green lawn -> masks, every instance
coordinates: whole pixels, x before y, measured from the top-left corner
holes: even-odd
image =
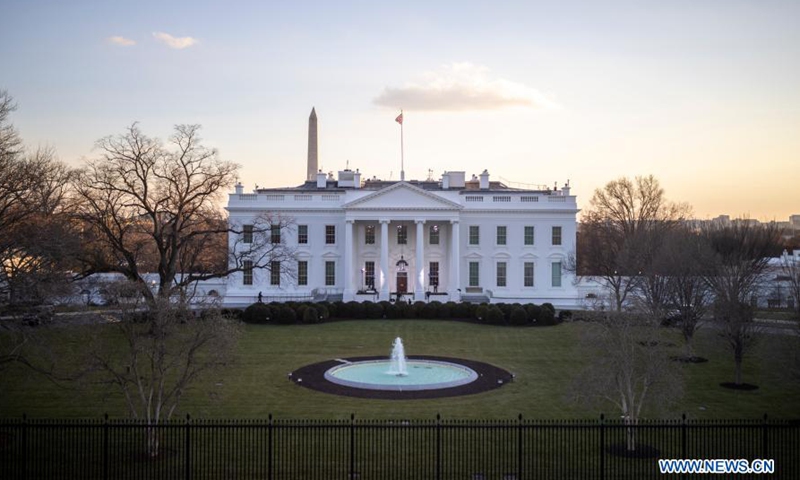
[[[348,418],[351,412],[362,418],[433,418],[438,412],[447,418],[511,418],[521,413],[528,418],[577,418],[596,417],[601,411],[611,416],[617,415],[609,405],[600,405],[590,410],[571,404],[566,397],[567,388],[588,359],[582,357],[578,339],[584,324],[568,323],[553,327],[523,328],[491,326],[451,321],[417,320],[361,320],[302,326],[247,325],[240,343],[235,363],[224,370],[211,374],[187,393],[179,408],[179,417],[189,413],[196,418],[262,418],[271,413],[280,418]],[[332,358],[368,355],[389,355],[392,339],[402,336],[408,355],[423,354],[469,358],[497,365],[517,375],[515,382],[493,391],[475,395],[434,400],[386,401],[351,398],[321,393],[297,386],[287,379],[288,373],[304,365]],[[715,346],[715,332],[701,330],[698,334],[696,352],[711,359],[707,364],[685,365],[686,394],[672,414],[685,412],[692,418],[755,418],[767,413],[772,417],[800,418],[800,388],[784,384],[761,359],[770,348],[767,342],[745,364],[745,382],[758,384],[761,388],[753,392],[735,392],[718,387],[719,382],[732,380],[733,370],[730,355]],[[96,387],[63,388],[20,367],[12,367],[0,379],[0,416],[67,417],[99,417],[105,412],[116,417],[127,416],[119,393],[102,391]],[[83,328],[110,329],[114,326],[85,326],[59,329],[50,333],[59,338],[58,356],[66,363],[73,361],[81,347],[80,335]],[[681,345],[676,331],[675,342]]]

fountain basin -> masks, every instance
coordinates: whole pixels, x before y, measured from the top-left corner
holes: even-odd
[[[335,366],[325,371],[324,378],[333,383],[353,388],[372,390],[406,391],[432,390],[456,387],[468,384],[478,379],[478,373],[466,366],[445,361],[418,359],[407,359],[406,364],[407,374],[399,375],[392,367],[392,362],[387,360],[372,360],[353,362]]]

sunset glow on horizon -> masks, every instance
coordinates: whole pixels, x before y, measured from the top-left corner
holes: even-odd
[[[552,186],[570,181],[581,208],[586,208],[593,191],[618,176],[655,175],[671,200],[689,202],[697,219],[725,215],[783,221],[800,212],[800,1],[666,2],[526,2],[392,3],[328,2],[280,3],[242,2],[227,6],[214,2],[62,2],[33,0],[6,5],[0,21],[0,88],[8,91],[19,105],[11,120],[28,146],[51,145],[65,162],[78,167],[100,137],[118,134],[136,120],[147,135],[166,139],[174,124],[201,123],[204,144],[219,149],[222,158],[241,164],[240,176],[246,188],[295,186],[305,180],[308,114],[315,106],[319,124],[319,164],[325,172],[357,167],[367,178],[400,179],[400,133],[395,118],[403,108],[406,179],[438,178],[444,170],[464,170],[469,177],[488,168],[493,180]]]

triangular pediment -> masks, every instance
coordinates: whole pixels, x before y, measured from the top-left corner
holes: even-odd
[[[384,210],[388,209],[397,210],[457,210],[463,207],[459,204],[405,182],[399,182],[343,205],[346,210]]]

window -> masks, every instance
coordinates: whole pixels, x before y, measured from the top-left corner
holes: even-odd
[[[496,235],[496,244],[499,245],[506,245],[507,243],[507,227],[505,226],[497,226]]]
[[[476,287],[480,285],[479,270],[479,262],[469,262],[469,287]]]
[[[562,266],[561,262],[553,262],[551,266],[552,279],[551,279],[553,287],[562,287]]]
[[[281,242],[281,226],[279,225],[271,225],[271,243],[276,244],[282,243]]]
[[[429,245],[438,245],[440,240],[440,229],[439,225],[431,225],[429,229]]]
[[[429,285],[435,288],[439,286],[439,262],[429,262]]]
[[[534,287],[534,262],[524,262],[524,284],[523,282],[524,287]]]
[[[535,234],[534,226],[525,226],[524,229],[524,245],[534,245],[534,239],[535,237],[534,232]]]
[[[298,261],[297,267],[298,277],[298,286],[304,286],[308,285],[308,261]]]
[[[336,276],[335,261],[325,261],[325,286],[335,286],[336,282]]]
[[[366,225],[365,228],[365,244],[370,245],[376,244],[375,243],[375,226],[373,225]]]
[[[325,228],[325,243],[328,244],[335,244],[336,242],[336,229],[335,225],[326,225]]]
[[[507,282],[506,276],[507,270],[507,266],[506,262],[498,262],[496,266],[496,285],[499,287],[505,287]]]
[[[375,261],[366,261],[364,269],[364,281],[367,289],[371,290],[374,289],[375,283]]]
[[[397,243],[398,245],[402,245],[407,244],[407,227],[404,225],[398,225],[397,228]]]
[[[280,261],[270,261],[270,285],[280,285],[281,272],[280,269]]]
[[[469,229],[469,245],[479,245],[480,231],[480,230],[479,226],[470,226]]]
[[[552,228],[552,245],[561,245],[562,243],[562,227],[560,226],[555,226],[553,227]]]
[[[308,242],[308,225],[298,225],[298,244],[307,244]]]
[[[243,242],[246,243],[253,243],[253,225],[244,225],[243,228]]]
[[[243,285],[253,285],[253,262],[250,260],[244,260],[242,265],[243,267]]]

